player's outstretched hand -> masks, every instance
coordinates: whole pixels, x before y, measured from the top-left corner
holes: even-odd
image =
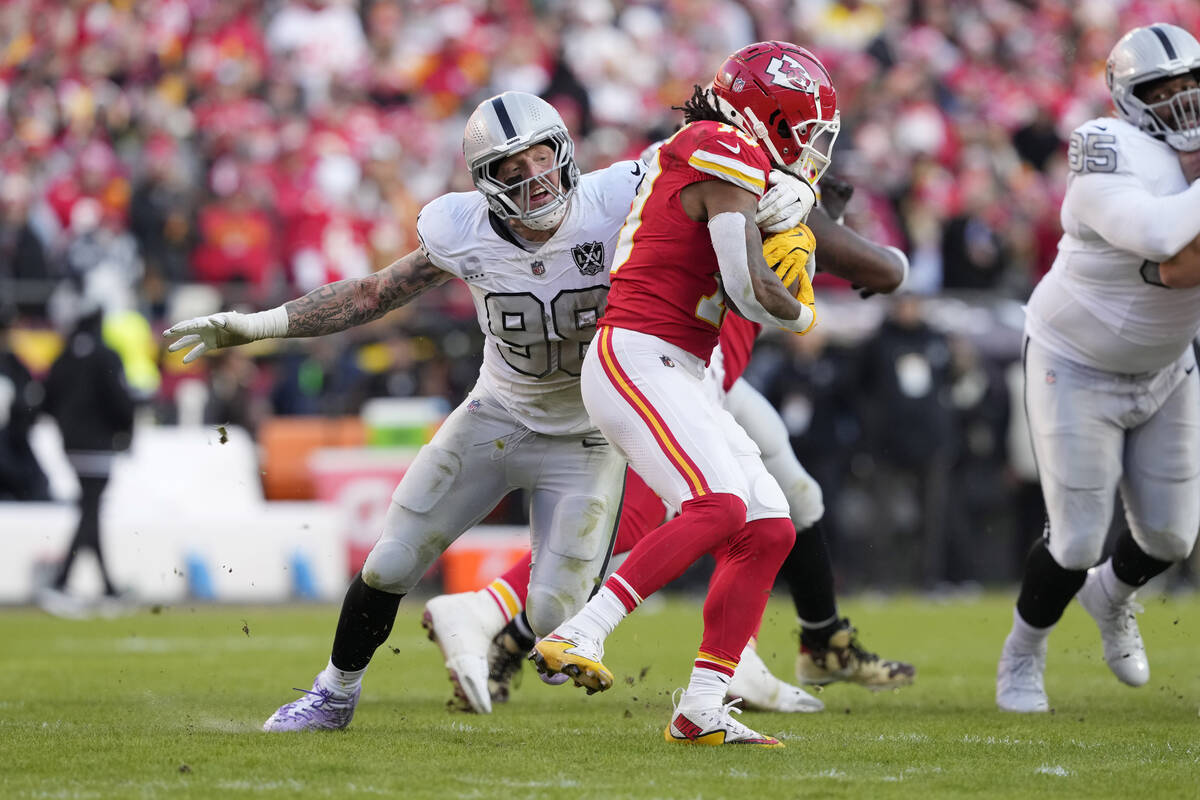
[[[236,312],[222,312],[206,316],[189,319],[176,324],[164,332],[165,337],[180,337],[167,347],[170,352],[191,348],[183,358],[184,363],[188,363],[213,350],[245,344],[256,340],[284,335],[287,323],[286,312],[280,307],[269,311],[246,315]]]
[[[781,233],[794,228],[805,220],[816,202],[815,190],[806,180],[795,177],[779,170],[771,170],[768,180],[771,186],[761,199],[758,206],[755,221],[761,231],[770,234]]]
[[[808,261],[816,247],[815,237],[810,229],[801,223],[789,230],[770,235],[764,240],[763,249],[764,259],[792,294],[801,302],[811,306],[814,302],[814,296],[807,268]]]

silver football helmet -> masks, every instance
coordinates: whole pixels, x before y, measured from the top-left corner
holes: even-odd
[[[1200,44],[1192,34],[1177,26],[1169,24],[1155,24],[1130,30],[1114,46],[1107,60],[1106,79],[1116,110],[1121,118],[1163,141],[1176,150],[1189,151],[1200,149],[1200,88],[1185,89],[1158,103],[1147,104],[1134,93],[1138,85],[1155,80],[1193,73],[1200,77]]]
[[[532,94],[509,91],[483,101],[469,117],[464,134],[464,155],[475,186],[487,199],[491,210],[502,219],[519,221],[531,229],[546,230],[559,224],[566,212],[570,198],[578,184],[580,172],[574,158],[574,144],[560,115],[550,104]],[[554,150],[555,158],[550,170],[518,182],[506,184],[496,179],[496,168],[501,160],[537,144],[546,144]],[[548,192],[551,196],[549,201],[535,208],[530,208],[530,195],[535,186]],[[550,179],[557,170],[558,186]]]

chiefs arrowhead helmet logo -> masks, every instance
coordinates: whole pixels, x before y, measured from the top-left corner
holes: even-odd
[[[808,93],[816,93],[816,83],[802,64],[791,56],[786,54],[781,57],[773,57],[765,71],[772,79],[771,83],[786,88]]]

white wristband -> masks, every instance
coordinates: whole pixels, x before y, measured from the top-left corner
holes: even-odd
[[[894,246],[885,246],[885,249],[891,252],[899,258],[902,264],[902,279],[893,292],[899,291],[904,286],[908,279],[910,270],[909,260],[906,254],[900,249]]]
[[[265,311],[253,313],[245,316],[245,322],[251,335],[254,339],[281,338],[286,336],[288,328],[288,315],[285,307],[281,305]]]

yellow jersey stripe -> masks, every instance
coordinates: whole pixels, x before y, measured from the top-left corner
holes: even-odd
[[[762,171],[748,166],[737,160],[703,151],[695,151],[689,159],[689,165],[698,170],[727,181],[760,195],[765,191],[766,181]]]

